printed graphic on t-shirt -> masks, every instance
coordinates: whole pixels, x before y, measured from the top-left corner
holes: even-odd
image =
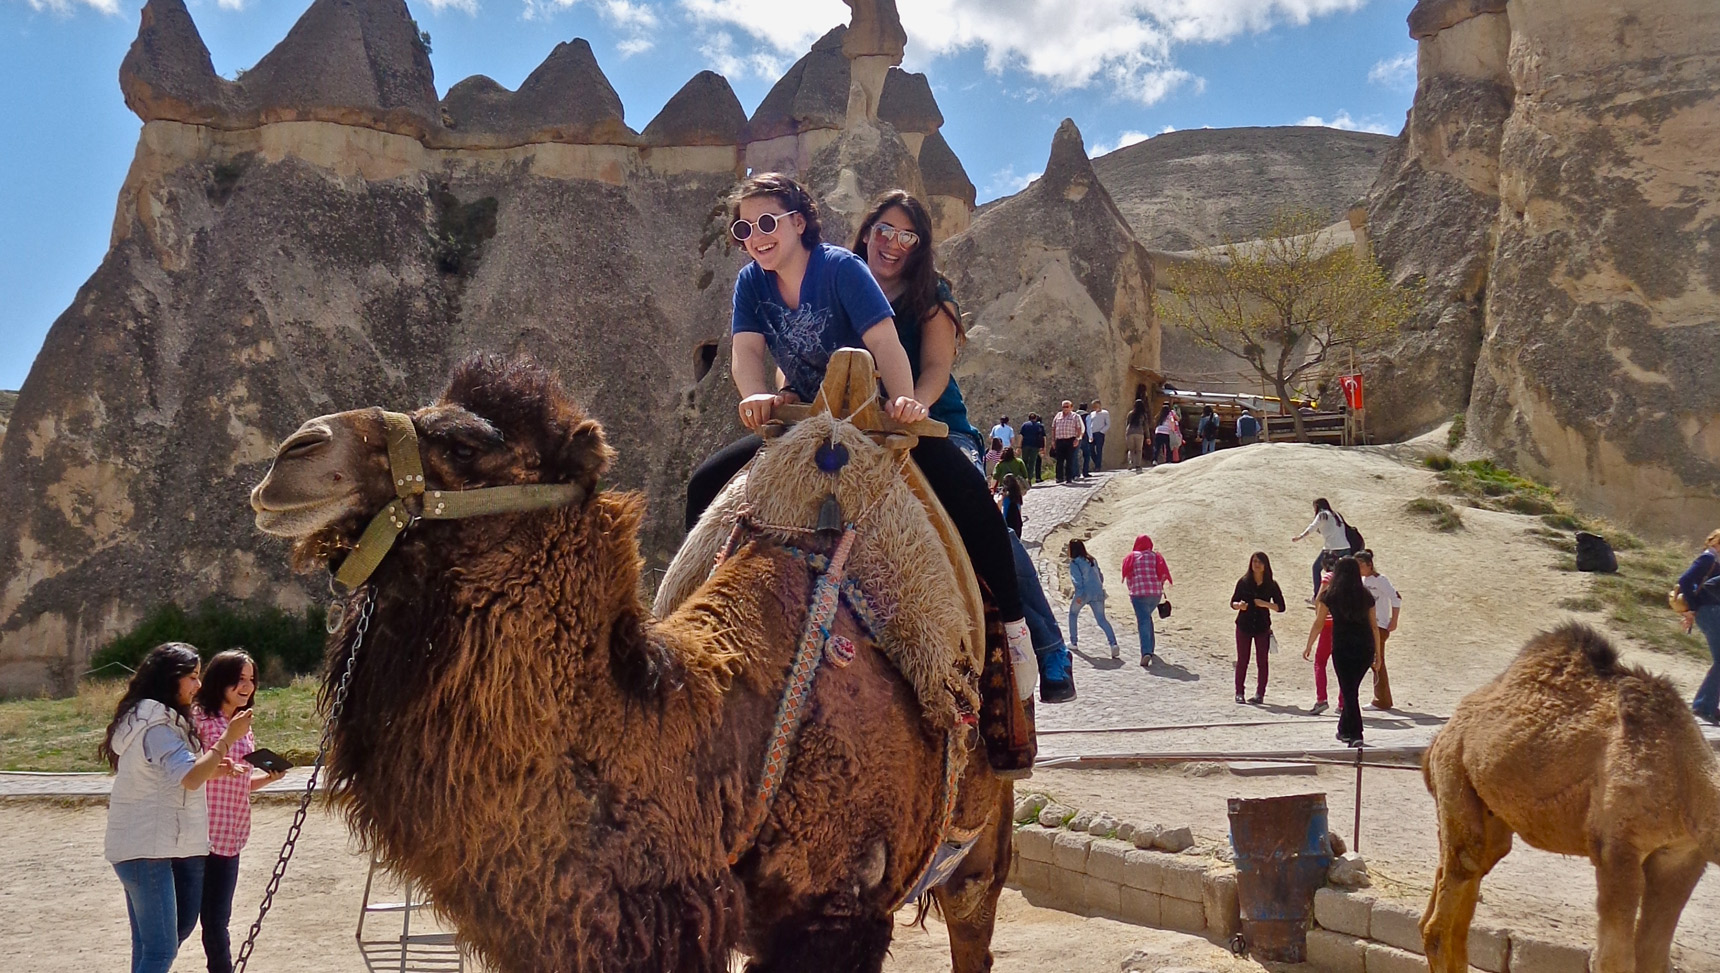
[[[793,310],[768,302],[760,302],[759,311],[770,331],[770,350],[793,388],[802,396],[815,393],[819,387],[829,362],[831,351],[826,345],[827,333],[832,316],[829,308],[814,308],[809,302]]]

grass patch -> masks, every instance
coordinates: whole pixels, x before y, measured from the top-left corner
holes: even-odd
[[[1432,525],[1436,531],[1453,532],[1462,529],[1464,525],[1460,512],[1445,501],[1433,498],[1421,497],[1409,501],[1406,505],[1406,509],[1413,513],[1426,515],[1432,518]]]
[[[1466,413],[1461,412],[1454,415],[1448,431],[1447,444],[1448,449],[1456,449],[1463,441],[1466,431]]]
[[[1710,658],[1705,641],[1696,633],[1684,634],[1678,617],[1667,606],[1667,594],[1689,562],[1687,552],[1671,546],[1642,544],[1639,540],[1637,548],[1617,549],[1619,570],[1616,574],[1592,574],[1591,594],[1601,602],[1609,620],[1623,632],[1657,650],[1675,654],[1687,654],[1700,659]]]
[[[62,772],[107,770],[95,753],[125,684],[119,680],[85,681],[73,697],[58,699],[25,699],[0,703],[0,770]],[[259,743],[302,765],[313,761],[322,728],[315,702],[317,684],[314,677],[304,676],[281,688],[260,690],[257,696],[254,733]]]
[[[1454,460],[1448,455],[1444,453],[1432,453],[1423,458],[1423,465],[1432,470],[1439,472],[1450,470],[1456,465]]]
[[[1559,607],[1565,610],[1576,612],[1601,612],[1605,606],[1601,599],[1593,595],[1582,596],[1560,599]]]

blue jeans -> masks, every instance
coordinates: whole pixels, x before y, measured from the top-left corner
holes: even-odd
[[[197,924],[201,903],[205,858],[135,859],[112,864],[124,888],[132,937],[131,973],[168,973],[173,964],[180,943],[188,937]]]
[[[1202,455],[1206,455],[1216,450],[1218,444],[1216,436],[1209,436],[1202,441]]]
[[[1714,662],[1698,689],[1693,704],[1693,710],[1699,715],[1706,716],[1715,714],[1720,707],[1720,603],[1700,606],[1695,613],[1695,625],[1704,635]]]
[[[1353,553],[1353,549],[1345,548],[1344,549],[1328,551],[1323,550],[1316,554],[1312,567],[1312,583],[1313,593],[1311,597],[1317,597],[1320,589],[1320,580],[1323,569],[1324,558],[1327,553],[1331,553],[1339,557],[1347,556]]]
[[[1069,610],[1069,640],[1071,645],[1078,645],[1077,622],[1080,609],[1085,605],[1090,607],[1099,627],[1106,637],[1109,645],[1114,646],[1118,643],[1114,631],[1104,613],[1104,599],[1085,603],[1078,599],[1072,601]]]
[[[1130,596],[1137,622],[1142,658],[1152,656],[1155,651],[1154,614],[1162,597],[1144,597]]]
[[[233,967],[231,952],[229,928],[233,900],[239,869],[239,856],[226,856],[212,853],[205,857],[205,872],[200,914],[201,924],[201,937],[209,973],[232,973]]]
[[[1092,433],[1089,448],[1089,455],[1091,459],[1091,469],[1096,470],[1102,470],[1103,448],[1107,433]]]

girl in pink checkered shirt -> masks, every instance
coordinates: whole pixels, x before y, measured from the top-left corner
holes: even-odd
[[[252,769],[245,776],[212,778],[205,787],[208,807],[210,851],[206,859],[200,922],[209,973],[231,973],[232,963],[228,927],[238,872],[239,856],[249,837],[251,820],[250,793],[279,778],[278,774]],[[205,667],[202,685],[195,697],[193,711],[199,736],[207,747],[220,738],[235,715],[251,708],[256,687],[256,664],[244,650],[233,649],[217,653]],[[252,733],[247,731],[232,747],[230,757],[238,762],[258,748]]]

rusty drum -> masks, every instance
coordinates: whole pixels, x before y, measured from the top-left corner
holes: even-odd
[[[1248,952],[1257,960],[1290,963],[1306,961],[1306,940],[1315,892],[1324,882],[1332,859],[1327,838],[1328,820],[1326,796],[1322,793],[1262,799],[1230,799],[1228,808],[1236,868],[1243,935]]]

